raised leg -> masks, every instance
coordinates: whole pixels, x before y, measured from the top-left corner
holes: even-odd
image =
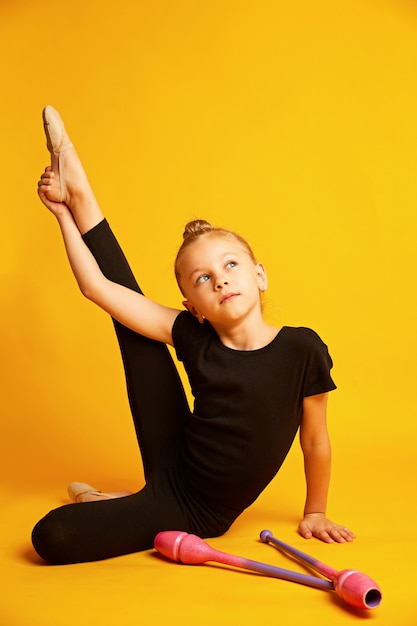
[[[125,369],[128,394],[136,431],[142,454],[146,478],[163,467],[169,466],[189,412],[188,405],[180,378],[166,346],[143,337],[114,321]],[[52,203],[61,203],[64,199],[71,212],[79,230],[105,276],[111,280],[141,293],[140,289],[122,251],[100,209],[81,162],[57,111],[51,107],[46,107],[43,114],[48,148],[51,153],[52,177],[48,171],[40,182],[40,190]]]
[[[151,548],[156,533],[171,528],[183,528],[191,531],[183,505],[177,498],[176,452],[181,444],[183,428],[189,413],[188,403],[177,371],[166,346],[157,342],[146,339],[114,321],[116,331],[122,354],[130,403],[143,459],[147,484],[140,492],[126,497],[68,505],[52,511],[37,523],[32,532],[33,545],[40,556],[52,563],[71,563],[97,560]],[[46,196],[55,211],[63,201],[62,192],[65,188],[65,203],[70,209],[86,244],[91,250],[104,274],[110,279],[136,291],[140,291],[122,251],[101,212],[75,150],[70,144],[63,125],[57,136],[54,124],[54,137],[58,141],[50,143],[52,176],[48,173],[39,185],[40,193]]]
[[[165,345],[143,337],[114,321],[115,328],[121,351],[125,371],[128,396],[143,460],[146,478],[156,471],[170,465],[181,436],[189,412],[189,408],[179,374]],[[84,240],[93,254],[106,277],[118,283],[140,292],[126,259],[107,222],[105,220],[84,235]]]

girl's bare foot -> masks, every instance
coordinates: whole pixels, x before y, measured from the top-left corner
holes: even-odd
[[[43,112],[44,127],[47,140],[47,147],[51,155],[51,170],[55,176],[49,178],[50,188],[45,190],[45,176],[43,182],[43,191],[47,200],[56,203],[65,203],[70,209],[81,233],[84,234],[103,219],[103,215],[97,202],[81,162],[65,128],[64,124],[58,112],[52,106],[46,106]],[[37,186],[41,187],[41,181]]]
[[[95,489],[89,484],[77,482],[73,482],[68,486],[68,491],[71,501],[78,503],[114,499],[127,496],[133,493],[129,491],[121,491],[106,493]]]

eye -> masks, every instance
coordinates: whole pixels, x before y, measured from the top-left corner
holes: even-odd
[[[234,261],[230,261],[226,264],[226,268],[229,269],[231,269],[235,267],[236,265],[237,267],[237,263]]]
[[[210,276],[208,274],[204,274],[200,276],[199,276],[196,281],[196,284],[202,284],[206,282],[210,279]]]

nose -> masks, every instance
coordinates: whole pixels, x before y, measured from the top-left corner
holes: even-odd
[[[218,279],[215,284],[215,289],[217,290],[221,290],[223,287],[224,286],[228,284],[228,281],[227,281],[223,279]]]

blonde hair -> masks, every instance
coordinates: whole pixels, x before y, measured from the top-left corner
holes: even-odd
[[[187,223],[184,230],[182,244],[179,249],[176,257],[174,266],[176,279],[180,287],[180,279],[179,264],[182,256],[187,247],[189,246],[201,237],[222,237],[240,245],[250,257],[255,264],[256,262],[255,256],[252,249],[246,240],[241,236],[233,231],[219,227],[215,227],[205,220],[198,219]]]

